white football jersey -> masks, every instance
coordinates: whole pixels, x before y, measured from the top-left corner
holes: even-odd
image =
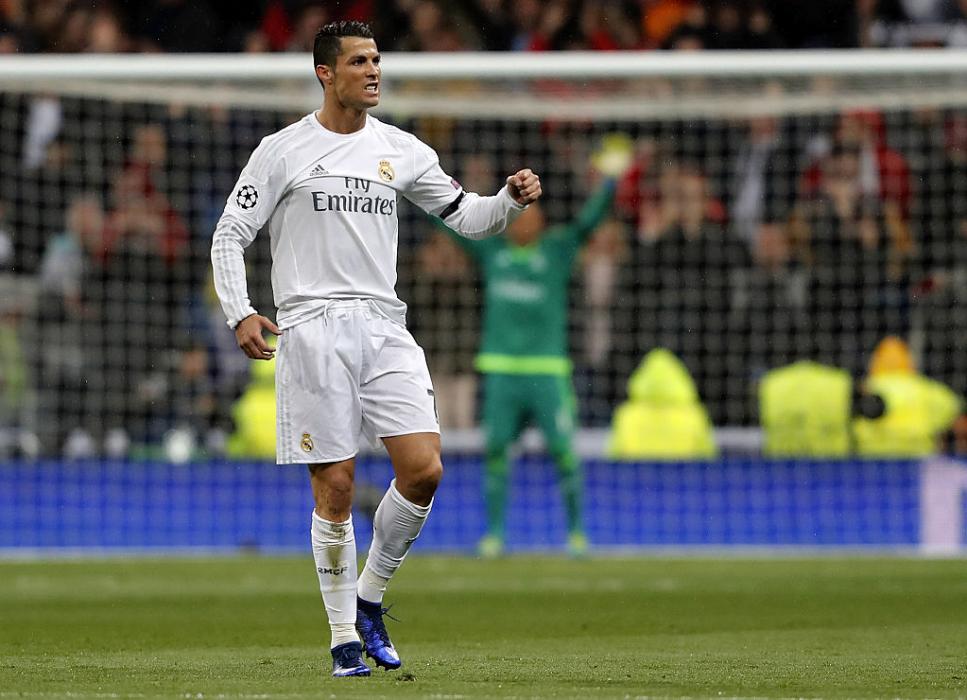
[[[368,116],[365,127],[349,135],[328,131],[313,114],[263,139],[251,156],[228,199],[213,236],[212,255],[216,288],[231,327],[255,311],[248,299],[243,252],[265,225],[271,238],[273,292],[280,328],[290,327],[319,314],[329,299],[373,299],[389,317],[404,323],[406,306],[396,295],[399,198],[400,194],[427,212],[444,217],[450,226],[474,239],[503,230],[522,209],[505,190],[490,198],[464,192],[458,183],[442,170],[436,152],[411,134]]]

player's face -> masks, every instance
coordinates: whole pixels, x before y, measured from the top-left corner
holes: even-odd
[[[336,65],[332,74],[333,79],[332,86],[335,97],[342,106],[362,110],[378,105],[381,72],[380,65],[380,55],[374,40],[360,37],[342,37],[341,42],[341,52],[336,60]]]
[[[546,223],[540,206],[536,203],[532,203],[508,228],[507,235],[514,244],[518,246],[530,245],[540,239]]]

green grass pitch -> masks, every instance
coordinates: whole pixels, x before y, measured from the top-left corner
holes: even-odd
[[[570,559],[520,556],[494,562],[416,554],[409,559],[392,584],[388,598],[401,622],[388,624],[405,664],[402,670],[356,679],[331,679],[327,627],[310,558],[258,556],[163,559],[62,560],[0,563],[0,698],[380,698],[887,697],[967,697],[967,561],[860,557],[800,558],[662,557]]]

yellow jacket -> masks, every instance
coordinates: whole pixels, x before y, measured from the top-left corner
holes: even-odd
[[[624,460],[647,459],[698,459],[714,457],[717,453],[711,425],[707,413],[701,403],[693,381],[682,362],[666,349],[655,349],[648,353],[631,377],[628,386],[629,399],[617,408],[613,417],[611,434],[607,452],[610,458]]]
[[[886,405],[884,415],[877,419],[858,417],[852,422],[857,454],[872,457],[923,457],[936,453],[939,436],[953,425],[961,410],[961,402],[958,396],[945,385],[918,374],[902,371],[877,373],[866,380],[866,391],[880,395]]]
[[[760,417],[764,435],[763,453],[768,456],[777,457],[806,456],[811,457],[839,457],[848,455],[851,450],[850,427],[852,379],[847,371],[809,361],[802,361],[767,372],[759,386]]]
[[[255,458],[274,459],[276,455],[276,399],[274,383],[275,359],[267,360],[252,360],[251,382],[233,407],[233,416],[235,423],[235,432],[230,436],[227,447],[228,455],[235,458]],[[270,345],[275,346],[274,339],[270,339]]]

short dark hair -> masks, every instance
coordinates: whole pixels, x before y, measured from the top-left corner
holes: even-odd
[[[341,50],[341,37],[357,37],[371,39],[375,38],[371,28],[367,23],[353,20],[333,22],[322,27],[315,36],[313,51],[314,66],[323,65],[333,66]]]

